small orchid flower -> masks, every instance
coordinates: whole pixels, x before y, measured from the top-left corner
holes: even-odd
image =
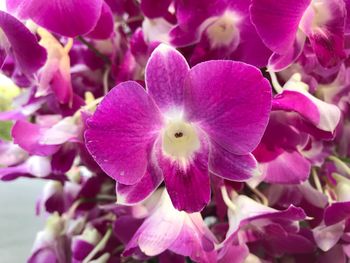
[[[219,59],[230,58],[254,65],[258,67],[262,67],[266,66],[268,58],[272,53],[263,43],[256,31],[250,19],[249,10],[249,6],[251,1],[247,0],[214,0],[196,1],[191,0],[189,1],[178,1],[176,5],[176,15],[178,24],[170,31],[170,43],[176,46],[187,46],[196,44],[191,60],[192,64],[211,59]],[[254,49],[257,52],[250,52]]]
[[[329,68],[335,66],[346,57],[344,50],[344,37],[346,17],[346,10],[345,1],[333,0],[283,0],[279,1],[269,0],[253,0],[250,8],[252,21],[256,28],[258,33],[265,44],[274,52],[269,60],[269,68],[276,70],[281,70],[287,67],[297,59],[302,52],[307,39],[309,40],[312,48],[318,60],[322,66]]]
[[[210,61],[199,64],[190,70],[185,60],[175,49],[163,44],[156,48],[146,66],[146,90],[136,82],[125,82],[112,89],[101,102],[93,116],[88,121],[85,136],[87,148],[96,161],[106,173],[117,181],[117,195],[120,203],[131,204],[141,201],[151,194],[164,179],[165,184],[175,208],[189,212],[200,211],[209,202],[210,194],[209,172],[230,180],[243,181],[258,173],[257,164],[251,152],[259,142],[267,124],[271,100],[271,88],[267,81],[255,67],[232,61]]]

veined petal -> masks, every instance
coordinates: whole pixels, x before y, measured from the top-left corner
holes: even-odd
[[[145,175],[149,158],[150,149],[161,127],[162,121],[160,113],[153,100],[140,85],[135,82],[129,81],[120,84],[113,88],[105,97],[97,108],[95,113],[88,121],[85,136],[86,144],[87,148],[95,160],[106,173],[117,181],[122,184],[132,185],[139,181]]]
[[[26,19],[31,19],[39,25],[53,32],[69,37],[75,37],[79,35],[86,34],[94,28],[100,16],[103,0],[91,0],[87,1],[83,0],[53,0],[49,1],[41,0],[25,0],[21,1],[15,0],[7,0],[7,10],[16,14],[21,18]]]
[[[258,164],[256,160],[252,154],[242,155],[236,155],[229,152],[219,145],[214,142],[212,142],[210,146],[209,164],[209,168],[210,172],[216,175],[224,178],[228,180],[239,181],[243,181],[247,180],[251,177],[259,174]]]
[[[184,80],[189,70],[189,67],[184,57],[176,49],[161,43],[153,52],[146,66],[145,80],[148,92],[152,96],[159,107],[164,113],[177,111],[181,110],[183,102],[184,84]]]
[[[273,51],[279,54],[283,54],[292,47],[296,37],[300,22],[305,11],[312,0],[282,0],[278,1],[274,0],[253,0],[250,9],[252,21],[264,43]]]
[[[267,124],[269,116],[271,104],[271,89],[270,85],[257,68],[243,63],[230,61],[208,61],[196,65],[191,69],[185,82],[185,120],[196,123],[208,134],[210,139],[232,153],[239,154],[246,154],[253,150],[260,141]]]
[[[208,147],[208,143],[204,135],[201,133],[200,140],[200,148],[189,157],[186,160],[173,158],[164,154],[161,143],[158,140],[156,147],[156,156],[163,173],[165,184],[170,197],[175,208],[179,210],[183,210],[190,213],[193,212],[197,212],[203,209],[210,199],[210,184],[208,172],[208,155],[209,151]]]

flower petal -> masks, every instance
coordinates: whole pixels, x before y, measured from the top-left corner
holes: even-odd
[[[156,146],[156,155],[159,165],[163,171],[163,174],[166,187],[173,204],[176,209],[185,211],[191,213],[201,211],[210,200],[210,183],[208,173],[208,144],[205,137],[201,136],[200,148],[184,164],[182,160],[175,160],[170,157],[164,156],[159,141]]]
[[[182,229],[186,214],[178,211],[173,207],[169,198],[168,194],[164,191],[161,198],[158,208],[156,208],[155,212],[148,218],[145,221],[137,231],[131,240],[127,245],[123,254],[127,256],[129,252],[138,245],[143,253],[149,256],[157,255],[165,251],[176,239],[180,233],[181,229]]]
[[[14,140],[14,143],[18,144],[22,148],[31,154],[43,156],[48,156],[58,151],[60,145],[49,145],[41,144],[40,141],[45,131],[42,127],[23,120],[18,120],[15,124],[12,129],[12,136]]]
[[[0,11],[0,40],[2,36],[1,32],[3,32],[11,47],[14,56],[19,65],[23,72],[29,74],[34,72],[44,65],[46,58],[46,52],[44,48],[39,45],[37,40],[35,36],[17,19],[6,12]],[[2,65],[1,60],[0,62],[0,68]]]
[[[271,104],[271,89],[270,85],[257,68],[243,63],[230,61],[208,61],[196,65],[191,69],[185,84],[185,118],[191,122],[195,122],[209,135],[210,139],[232,153],[239,154],[246,154],[253,150],[258,144],[267,125]]]
[[[256,160],[252,154],[242,155],[236,155],[229,152],[219,145],[212,142],[210,147],[209,164],[209,168],[210,172],[216,175],[224,178],[228,180],[238,181],[242,181],[246,180],[255,175],[259,175],[258,165]]]
[[[140,202],[144,200],[152,194],[157,188],[161,183],[163,179],[162,171],[157,167],[149,162],[146,173],[139,182],[133,185],[125,185],[118,183],[116,185],[117,203],[125,205],[132,205]]]
[[[93,116],[88,120],[87,127],[85,134],[86,145],[88,150],[96,161],[105,172],[120,183],[130,185],[134,184],[140,180],[146,172],[150,149],[155,138],[160,128],[162,122],[160,114],[154,102],[142,87],[135,82],[129,81],[118,85],[111,90],[105,97],[97,108]]]
[[[260,163],[260,167],[263,173],[264,181],[269,183],[278,184],[299,184],[307,180],[309,176],[311,168],[310,162],[305,159],[298,151],[288,151],[282,150],[282,153],[277,156],[276,158],[265,163]]]
[[[15,0],[7,0],[7,8],[9,11],[14,13],[21,18],[26,19],[31,19],[39,25],[53,32],[69,37],[75,37],[89,32],[94,28],[100,16],[103,0],[91,0],[87,1],[81,0],[53,0],[49,1],[41,0],[25,0],[21,1]]]
[[[250,10],[251,14],[251,19],[264,43],[273,51],[279,54],[283,54],[292,47],[293,43],[294,43],[301,19],[311,0],[253,0]]]
[[[299,113],[302,117],[306,119],[318,128],[324,131],[330,132],[334,132],[335,129],[339,121],[340,121],[341,113],[338,107],[334,105],[325,102],[313,96],[306,91],[301,89],[297,89],[295,85],[293,90],[289,89],[285,89],[282,93],[276,96],[273,100],[273,109],[278,110],[293,111]]]
[[[110,37],[114,29],[114,21],[113,14],[110,7],[104,1],[103,3],[100,17],[94,29],[85,36],[96,39],[106,39]]]
[[[154,99],[159,107],[163,112],[180,110],[182,109],[177,109],[183,105],[183,92],[184,80],[189,70],[189,67],[184,57],[176,49],[161,43],[153,52],[146,66],[145,80],[148,92]]]

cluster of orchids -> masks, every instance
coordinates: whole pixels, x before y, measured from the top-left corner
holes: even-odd
[[[44,180],[46,184],[33,209],[38,215],[46,218],[46,224],[36,237],[28,257],[29,263],[199,262],[240,263],[297,262],[346,263],[350,257],[350,0],[43,0],[6,0],[6,5],[0,13],[0,179],[3,183],[24,178]]]

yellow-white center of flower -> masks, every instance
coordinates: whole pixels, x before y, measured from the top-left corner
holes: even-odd
[[[239,31],[237,27],[239,20],[238,16],[232,12],[226,11],[222,16],[216,17],[214,21],[208,26],[206,32],[211,44],[212,48],[216,48],[230,45],[237,46],[240,40],[239,35]]]
[[[182,120],[174,119],[176,120],[168,120],[168,121],[163,131],[162,138],[162,142],[163,152],[165,155],[182,162],[185,164],[194,152],[199,149],[200,143],[197,132],[196,128],[190,123],[186,122]]]
[[[313,0],[309,6],[306,10],[301,20],[301,27],[305,34],[308,34],[310,30],[314,31],[316,30],[320,32],[318,33],[323,33],[320,28],[321,27],[325,25],[331,18],[332,20],[332,15],[327,5],[327,1],[319,0]]]

